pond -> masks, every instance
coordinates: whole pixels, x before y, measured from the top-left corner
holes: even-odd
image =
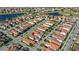
[[[49,13],[49,15],[56,16],[63,16],[58,12],[52,12],[54,13]]]
[[[25,13],[18,13],[14,14],[0,14],[0,21],[4,20],[9,19],[15,18],[24,14]]]

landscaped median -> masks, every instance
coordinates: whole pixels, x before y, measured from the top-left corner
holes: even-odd
[[[75,51],[77,47],[77,44],[75,43],[74,42],[70,50],[73,51]]]

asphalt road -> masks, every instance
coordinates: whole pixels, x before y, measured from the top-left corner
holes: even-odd
[[[65,51],[69,51],[70,48],[73,42],[74,36],[75,38],[76,33],[79,29],[78,30],[79,22],[78,20],[75,25],[74,26],[74,27],[69,35],[67,39],[67,41],[66,45],[63,50]],[[75,29],[74,30],[74,28],[75,28]]]

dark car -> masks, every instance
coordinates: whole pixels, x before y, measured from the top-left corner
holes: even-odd
[[[20,50],[25,51],[29,51],[29,48],[28,47],[24,47]]]

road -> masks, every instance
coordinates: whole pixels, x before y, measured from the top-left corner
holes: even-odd
[[[76,34],[76,33],[79,29],[77,28],[79,25],[79,21],[77,21],[75,25],[74,26],[74,27],[71,32],[68,36],[66,45],[63,50],[65,51],[69,51],[70,48],[73,42],[74,37]]]

